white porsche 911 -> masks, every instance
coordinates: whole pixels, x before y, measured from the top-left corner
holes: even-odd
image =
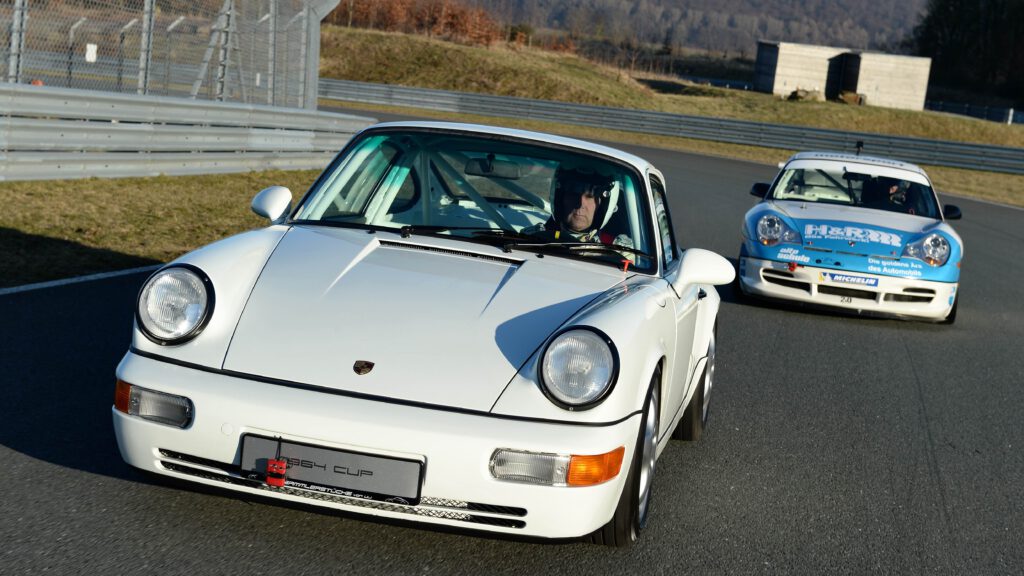
[[[717,286],[733,281],[733,266],[715,253],[676,245],[662,174],[642,158],[603,146],[539,133],[464,124],[409,122],[376,125],[356,135],[293,209],[289,190],[271,186],[254,197],[252,209],[272,223],[188,253],[154,273],[140,289],[132,345],[118,368],[113,420],[120,451],[127,463],[145,471],[269,498],[426,523],[545,538],[589,537],[596,542],[623,546],[634,540],[648,519],[655,462],[670,438],[700,439],[715,377]]]
[[[745,294],[834,308],[870,315],[889,316],[952,323],[956,318],[960,269],[963,256],[963,242],[947,221],[961,218],[961,209],[952,205],[941,206],[927,174],[917,166],[894,160],[828,152],[805,152],[794,155],[783,165],[773,184],[757,183],[750,193],[762,199],[747,212],[741,227],[743,238],[739,258],[738,288]]]

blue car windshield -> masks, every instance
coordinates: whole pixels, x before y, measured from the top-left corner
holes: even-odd
[[[923,183],[890,175],[883,176],[844,170],[841,165],[834,168],[823,167],[784,169],[768,197],[775,200],[792,200],[806,202],[848,205],[920,216],[936,219],[940,218],[940,212],[935,195],[931,187]]]

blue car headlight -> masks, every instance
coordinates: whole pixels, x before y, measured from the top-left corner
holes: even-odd
[[[944,265],[948,260],[951,253],[951,248],[948,240],[943,236],[939,234],[931,234],[906,245],[901,256],[918,259],[932,266],[936,267]]]
[[[756,236],[756,240],[761,244],[767,246],[773,246],[780,243],[794,243],[799,244],[802,242],[799,234],[788,225],[778,216],[774,214],[765,214],[758,220],[755,228]]]

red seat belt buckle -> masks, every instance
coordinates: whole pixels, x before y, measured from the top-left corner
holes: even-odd
[[[268,459],[266,471],[266,483],[271,486],[278,487],[284,487],[286,478],[287,461],[283,459]]]

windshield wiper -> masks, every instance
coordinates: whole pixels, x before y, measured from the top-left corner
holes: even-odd
[[[474,231],[471,235],[475,238],[504,240],[505,239],[516,239],[535,240],[536,236],[502,228],[482,228]]]
[[[398,230],[403,238],[408,237],[414,233],[429,232],[456,231],[472,231],[474,237],[484,236],[509,237],[515,237],[520,238],[524,236],[516,231],[502,228],[484,227],[460,226],[434,225],[405,225]]]
[[[535,248],[546,249],[550,248],[563,249],[572,252],[604,252],[620,254],[624,252],[648,258],[653,256],[641,250],[630,247],[614,244],[606,244],[598,242],[520,242],[510,241],[505,243],[503,247],[505,252],[511,252],[511,248]]]

